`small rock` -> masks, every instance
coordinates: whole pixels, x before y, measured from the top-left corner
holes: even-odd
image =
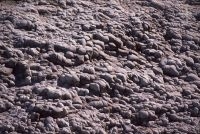
[[[74,86],[79,84],[80,80],[80,78],[74,73],[70,74],[66,74],[62,75],[58,78],[58,83],[59,85]]]
[[[177,115],[175,114],[169,114],[169,116],[168,117],[170,122],[181,122],[183,119]]]
[[[127,76],[124,74],[120,73],[116,73],[116,77],[120,79],[122,82],[126,82],[127,80]]]
[[[121,39],[118,38],[111,34],[104,34],[109,37],[109,41],[112,42],[117,45],[118,48],[122,48],[123,44],[123,41],[122,43]]]
[[[69,127],[69,122],[65,121],[67,120],[61,119],[57,119],[56,122],[60,128],[67,127]]]
[[[95,83],[90,83],[89,88],[91,93],[94,93],[95,95],[99,95],[101,90],[100,91],[100,87],[99,84]]]
[[[80,84],[83,85],[88,84],[92,82],[91,76],[87,74],[83,73],[81,74],[80,75]]]
[[[7,75],[8,76],[12,74],[13,70],[12,68],[4,67],[0,67],[0,75],[3,74],[3,75]]]
[[[75,58],[75,65],[79,65],[83,64],[85,60],[84,55],[76,55]]]
[[[200,78],[196,75],[192,73],[190,73],[186,75],[186,79],[185,80],[190,82],[193,81],[200,81]]]
[[[140,110],[142,111],[139,111],[138,115],[139,119],[141,119],[148,120],[149,116],[149,115],[148,111]]]
[[[178,29],[174,29],[170,28],[172,29],[167,29],[165,37],[168,39],[172,39],[173,38],[178,39],[182,39],[182,37],[179,31],[176,30]]]
[[[4,100],[0,100],[0,113],[4,112],[8,110],[13,107],[13,104],[11,102]]]
[[[27,53],[31,55],[32,56],[34,56],[39,55],[39,51],[35,48],[31,48],[27,50]]]
[[[75,53],[77,48],[76,47],[76,46],[63,43],[58,43],[54,44],[54,49],[57,53],[57,51],[62,52],[69,52],[67,51],[74,53]]]
[[[180,76],[179,75],[179,73],[174,65],[165,65],[163,68],[164,75],[165,74],[169,76],[176,77]]]
[[[55,64],[56,64],[64,66],[72,66],[73,63],[72,63],[71,59],[68,59],[66,58],[62,55],[58,53],[53,53],[49,54],[49,56],[47,58],[49,61],[54,63]]]
[[[70,129],[70,127],[63,127],[65,128],[61,128],[60,133],[61,134],[71,134],[72,133]]]
[[[94,67],[84,67],[83,71],[84,73],[95,74],[95,70]]]
[[[68,51],[65,53],[65,57],[70,59],[73,58],[74,58],[74,53],[70,51]]]
[[[46,117],[44,121],[44,124],[47,129],[47,130],[55,132],[56,130],[57,132],[59,128],[57,124],[52,117],[48,116],[50,117]]]
[[[105,36],[98,32],[99,33],[94,33],[93,35],[93,39],[99,40],[105,42],[103,43],[108,43],[109,41],[109,37],[107,36]]]
[[[150,77],[147,75],[142,75],[140,78],[140,86],[147,86],[150,82]]]
[[[100,74],[100,78],[106,79],[105,80],[109,83],[113,83],[114,81],[113,76],[111,74],[107,73],[102,73],[104,74]]]
[[[150,5],[156,8],[157,9],[164,10],[166,6],[165,4],[157,0],[150,0]]]
[[[88,104],[94,107],[99,109],[100,108],[106,107],[108,104],[106,101],[93,101]]]
[[[194,60],[190,57],[185,56],[184,59],[185,60],[187,65],[189,66],[193,66],[194,64]]]
[[[61,7],[66,8],[66,1],[64,0],[58,0],[58,3]]]
[[[29,31],[33,29],[36,30],[36,25],[31,22],[32,21],[21,19],[23,20],[18,20],[20,19],[16,20],[15,21],[16,28],[20,29],[24,29]]]
[[[93,40],[93,44],[96,46],[100,46],[102,50],[103,49],[104,51],[105,47],[104,42],[97,40]]]
[[[85,55],[86,53],[86,49],[83,47],[78,47],[77,49],[77,53],[81,55]]]
[[[78,43],[81,45],[85,46],[86,45],[86,41],[83,37],[82,39],[78,39],[77,42]]]
[[[50,116],[54,118],[62,118],[66,116],[67,114],[67,113],[66,109],[58,107],[52,106],[53,105],[40,104],[36,104],[31,111],[35,112],[40,114],[40,118],[46,117]]]
[[[78,95],[83,96],[88,95],[89,94],[89,90],[84,88],[77,88],[77,91]]]

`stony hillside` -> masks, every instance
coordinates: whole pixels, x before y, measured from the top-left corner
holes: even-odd
[[[194,0],[16,0],[0,0],[0,134],[101,134],[200,134],[200,0]]]

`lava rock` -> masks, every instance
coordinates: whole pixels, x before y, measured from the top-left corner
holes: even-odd
[[[98,33],[94,33],[93,35],[93,39],[99,40],[105,42],[103,43],[108,43],[109,41],[109,37],[107,36],[102,35],[104,34]]]
[[[68,59],[66,58],[62,55],[58,53],[53,53],[49,54],[50,55],[46,58],[51,62],[52,62],[52,63],[64,66],[72,66],[73,63],[72,63],[71,59]]]
[[[12,74],[13,70],[12,68],[2,67],[0,67],[0,74],[8,76]]]
[[[176,77],[180,76],[179,75],[179,72],[178,71],[174,65],[165,65],[163,68],[164,75],[165,74],[169,76]]]
[[[21,29],[27,30],[28,31],[32,30],[36,30],[36,25],[30,21],[29,20],[21,19],[17,19],[19,20],[15,20],[15,22],[16,28]]]
[[[95,83],[90,83],[89,88],[90,92],[96,95],[99,95],[101,91],[99,84]]]

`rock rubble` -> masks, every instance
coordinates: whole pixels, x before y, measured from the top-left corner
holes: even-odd
[[[200,50],[200,0],[194,0],[109,0],[21,0],[0,0],[0,133],[5,134],[11,133],[38,134],[42,133],[75,134],[147,134],[200,134],[200,128]]]

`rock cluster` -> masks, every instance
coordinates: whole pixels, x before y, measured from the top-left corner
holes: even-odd
[[[4,134],[13,133],[36,134],[45,133],[72,134],[104,134],[108,133],[115,134],[121,133],[126,134],[200,134],[200,31],[200,0],[170,0],[166,1],[160,0],[66,0],[11,0],[5,1],[1,0],[0,5],[0,133]]]

